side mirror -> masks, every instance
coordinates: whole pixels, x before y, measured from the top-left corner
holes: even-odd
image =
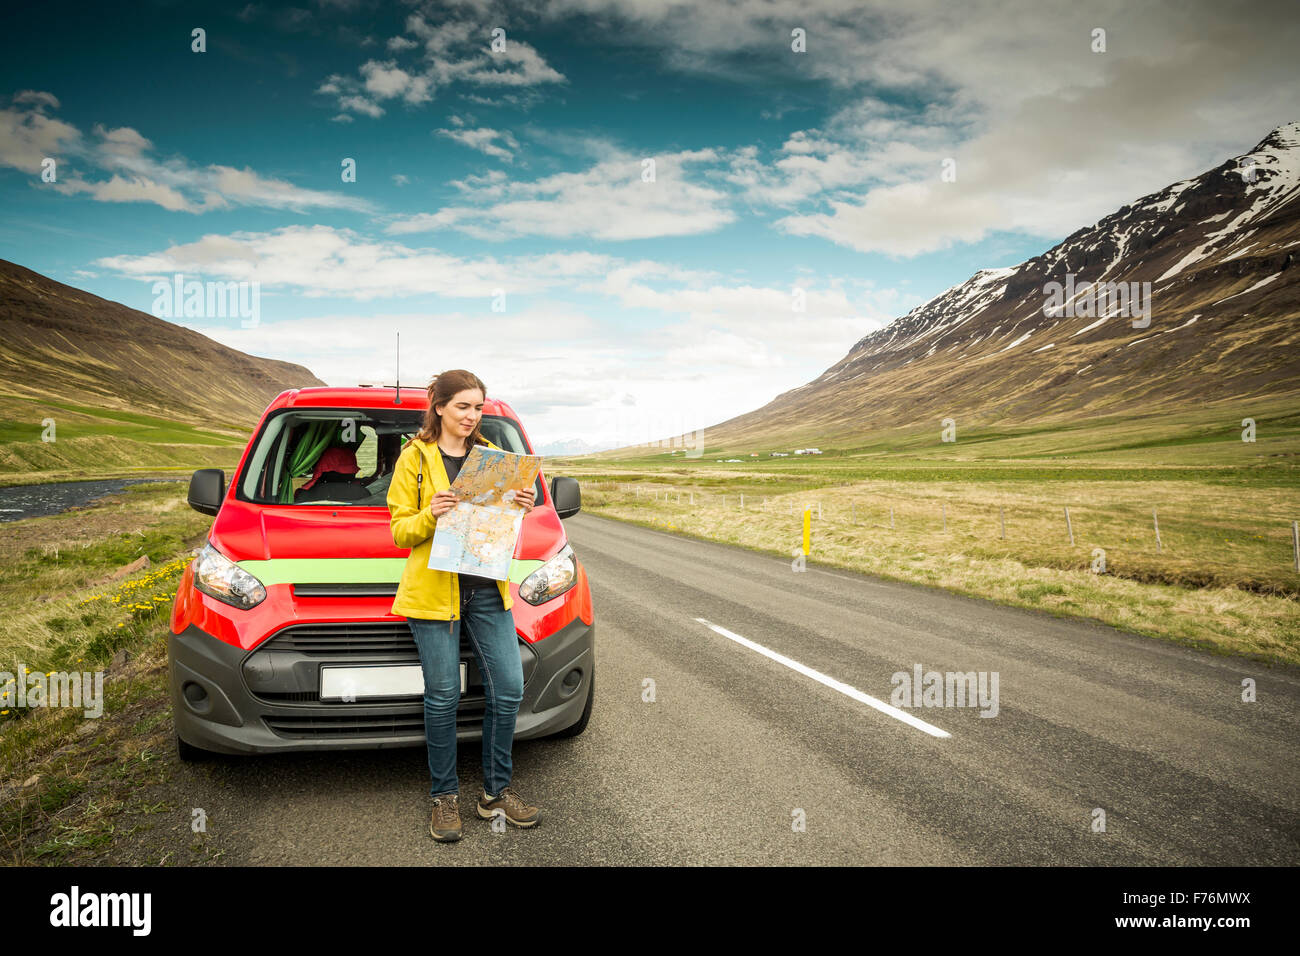
[[[224,471],[220,469],[199,469],[193,475],[190,482],[187,499],[189,506],[200,513],[214,516],[218,513],[225,495],[225,482]]]
[[[569,477],[556,477],[551,480],[550,492],[557,513],[560,518],[567,518],[579,512],[581,505],[580,487],[577,480]]]

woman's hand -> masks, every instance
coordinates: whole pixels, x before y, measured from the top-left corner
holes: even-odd
[[[440,516],[454,509],[460,500],[458,496],[449,490],[446,490],[437,492],[431,501],[429,508],[430,513],[435,517]]]
[[[532,487],[522,490],[515,491],[514,501],[522,506],[525,513],[531,511],[534,507],[535,489]]]

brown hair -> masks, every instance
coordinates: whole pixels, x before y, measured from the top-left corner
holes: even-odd
[[[481,391],[486,402],[486,389],[482,381],[471,372],[461,369],[446,370],[435,376],[427,387],[428,405],[420,430],[413,438],[428,443],[437,443],[442,428],[441,417],[436,411],[436,406],[450,402],[455,395],[464,390],[477,389]],[[477,444],[487,444],[486,439],[481,435],[481,419],[466,440],[467,449]]]

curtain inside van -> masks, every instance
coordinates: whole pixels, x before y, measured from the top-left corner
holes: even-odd
[[[293,447],[286,465],[285,479],[279,493],[279,503],[293,503],[293,478],[309,476],[324,450],[334,443],[341,443],[342,431],[342,422],[321,420],[308,423],[303,430]]]

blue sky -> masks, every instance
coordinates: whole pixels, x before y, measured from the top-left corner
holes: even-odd
[[[646,0],[567,0],[540,4],[307,2],[296,5],[95,4],[55,22],[40,5],[8,9],[0,92],[0,257],[148,312],[156,280],[259,281],[259,323],[210,314],[176,320],[243,351],[302,363],[331,384],[392,380],[394,333],[402,332],[402,379],[419,385],[440,368],[469,367],[520,411],[536,442],[628,443],[705,426],[752,409],[817,376],[866,334],[982,268],[1017,264],[1135,197],[1220,163],[1295,116],[1297,18],[1290,5],[1263,3],[1246,19],[1212,4],[1030,3],[911,4],[745,0],[694,5]],[[356,161],[356,182],[341,179],[345,158]],[[192,50],[194,28],[205,30],[205,52]],[[54,159],[55,181],[41,179],[44,159]],[[491,50],[493,30],[504,30],[504,49]]]

